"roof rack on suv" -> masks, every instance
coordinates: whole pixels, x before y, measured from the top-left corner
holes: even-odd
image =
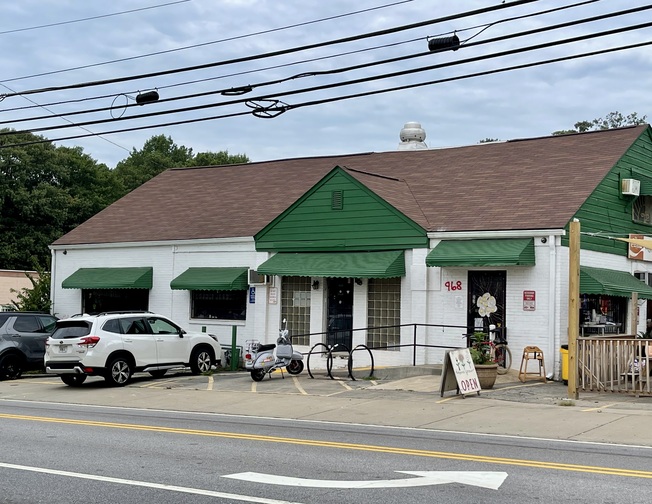
[[[145,313],[152,314],[153,312],[146,310],[120,310],[116,311],[110,311],[102,312],[92,315],[100,316],[109,315],[122,314],[141,313]]]

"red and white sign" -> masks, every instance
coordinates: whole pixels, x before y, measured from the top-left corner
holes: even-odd
[[[631,259],[643,261],[652,261],[652,250],[635,243],[629,243],[628,248],[628,258]],[[640,240],[652,240],[652,238],[639,234],[629,234],[629,239]]]
[[[536,311],[536,291],[532,290],[523,290],[523,311]]]

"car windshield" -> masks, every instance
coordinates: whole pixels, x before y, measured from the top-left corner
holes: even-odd
[[[56,328],[51,337],[55,339],[61,339],[82,337],[90,334],[91,326],[90,322],[80,320],[78,321],[57,321]]]

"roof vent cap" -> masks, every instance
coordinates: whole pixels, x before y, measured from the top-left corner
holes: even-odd
[[[407,122],[401,130],[400,133],[400,139],[401,141],[398,146],[398,150],[426,149],[428,148],[424,141],[426,137],[426,133],[419,122]]]

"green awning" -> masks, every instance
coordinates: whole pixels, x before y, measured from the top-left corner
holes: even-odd
[[[642,281],[638,279],[631,274],[626,272],[600,268],[580,266],[580,294],[597,294],[623,297],[630,298],[633,292],[637,292],[640,299],[652,299],[652,288]]]
[[[72,289],[152,289],[153,267],[126,267],[124,268],[81,268],[67,278],[62,283],[62,287]]]
[[[280,252],[273,256],[257,268],[258,273],[270,275],[289,276],[311,276],[320,277],[391,278],[405,276],[405,260],[403,251],[381,251],[377,252],[326,252],[304,253],[290,253]]]
[[[492,239],[470,240],[451,240],[441,241],[426,257],[426,266],[452,267],[507,266],[535,266],[534,238],[525,239]]]
[[[248,268],[238,267],[197,267],[188,269],[170,282],[171,289],[184,290],[246,290],[248,287]]]

